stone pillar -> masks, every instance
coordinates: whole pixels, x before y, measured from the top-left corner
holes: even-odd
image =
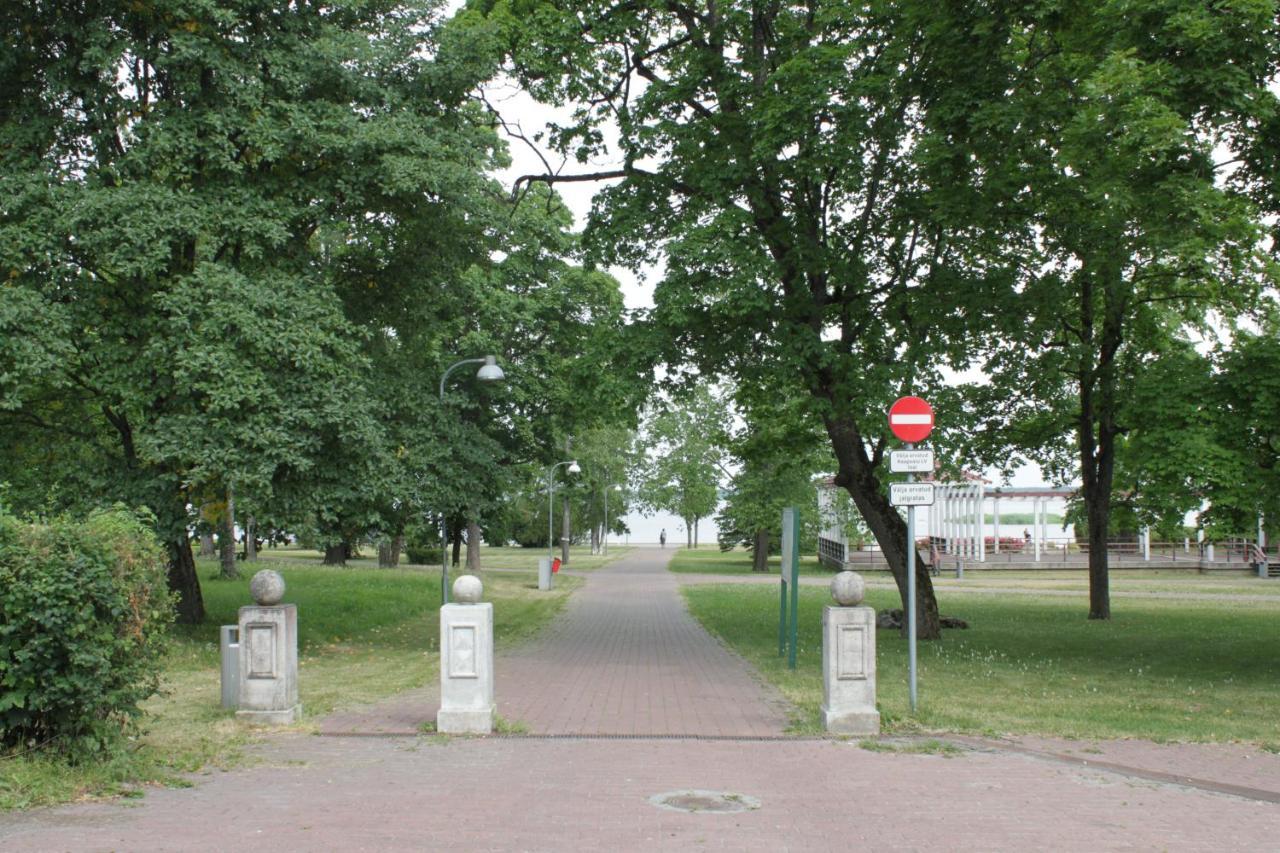
[[[266,570],[256,573],[249,586],[257,605],[242,607],[239,611],[239,664],[240,686],[237,718],[259,724],[284,725],[294,723],[300,718],[302,709],[298,699],[297,670],[297,606],[279,604],[285,590],[283,578],[275,571]]]
[[[483,589],[481,581],[473,576],[465,575],[458,578],[453,585],[453,602],[440,608],[440,651],[441,705],[436,718],[436,730],[441,733],[487,734],[492,732],[495,709],[494,696],[493,605],[480,601]]]
[[[825,606],[823,612],[823,647],[822,651],[824,682],[822,710],[825,729],[835,733],[857,735],[877,735],[880,730],[880,716],[876,708],[876,621],[874,608],[859,606],[864,596],[864,583],[861,576],[853,572],[840,572],[833,581],[830,589],[838,606]]]
[[[539,557],[538,574],[538,589],[541,591],[548,591],[552,589],[553,582],[552,561],[551,557]]]

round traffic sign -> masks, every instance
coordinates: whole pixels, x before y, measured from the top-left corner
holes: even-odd
[[[934,423],[934,413],[930,405],[920,397],[908,396],[897,400],[889,409],[889,426],[894,435],[901,440],[908,443],[922,442],[931,433]]]

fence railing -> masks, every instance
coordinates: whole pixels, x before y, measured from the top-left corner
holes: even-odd
[[[1141,540],[1117,539],[1107,543],[1108,561],[1121,565],[1153,562],[1166,563],[1184,563],[1188,566],[1227,566],[1243,568],[1260,561],[1264,555],[1267,563],[1280,564],[1280,542],[1261,549],[1248,539],[1198,543],[1193,541],[1154,541],[1144,544]],[[993,537],[986,537],[980,564],[989,565],[1035,563],[1049,568],[1054,564],[1087,566],[1090,544],[1067,537],[1050,537],[1039,542],[1039,560],[1034,540],[1001,537],[998,551]],[[957,558],[971,565],[980,561],[973,538],[954,537],[950,539],[935,536],[918,539],[917,546],[928,562],[937,563]],[[845,549],[837,543],[819,539],[819,556],[826,562],[872,566],[885,564],[884,554],[875,545],[859,549]]]

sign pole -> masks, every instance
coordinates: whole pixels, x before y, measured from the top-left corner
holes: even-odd
[[[780,611],[779,620],[778,653],[780,657],[784,655],[786,646],[787,630],[787,583],[784,577],[780,582]]]
[[[791,670],[796,669],[797,659],[798,633],[798,598],[799,548],[799,520],[798,511],[793,509],[789,520],[792,526],[791,547],[791,600],[790,629],[788,665]]]
[[[917,706],[917,644],[916,581],[915,562],[916,558],[915,537],[915,506],[910,504],[907,508],[907,558],[906,562],[907,582],[907,615],[909,666],[909,696],[911,713],[915,713]],[[914,474],[907,473],[907,483],[914,483]],[[913,442],[906,445],[908,450],[915,448]]]

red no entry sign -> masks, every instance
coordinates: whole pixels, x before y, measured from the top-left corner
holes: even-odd
[[[914,396],[899,398],[889,409],[889,426],[894,435],[901,440],[908,443],[914,443],[922,441],[928,437],[934,425],[934,414],[930,405],[922,399]]]

